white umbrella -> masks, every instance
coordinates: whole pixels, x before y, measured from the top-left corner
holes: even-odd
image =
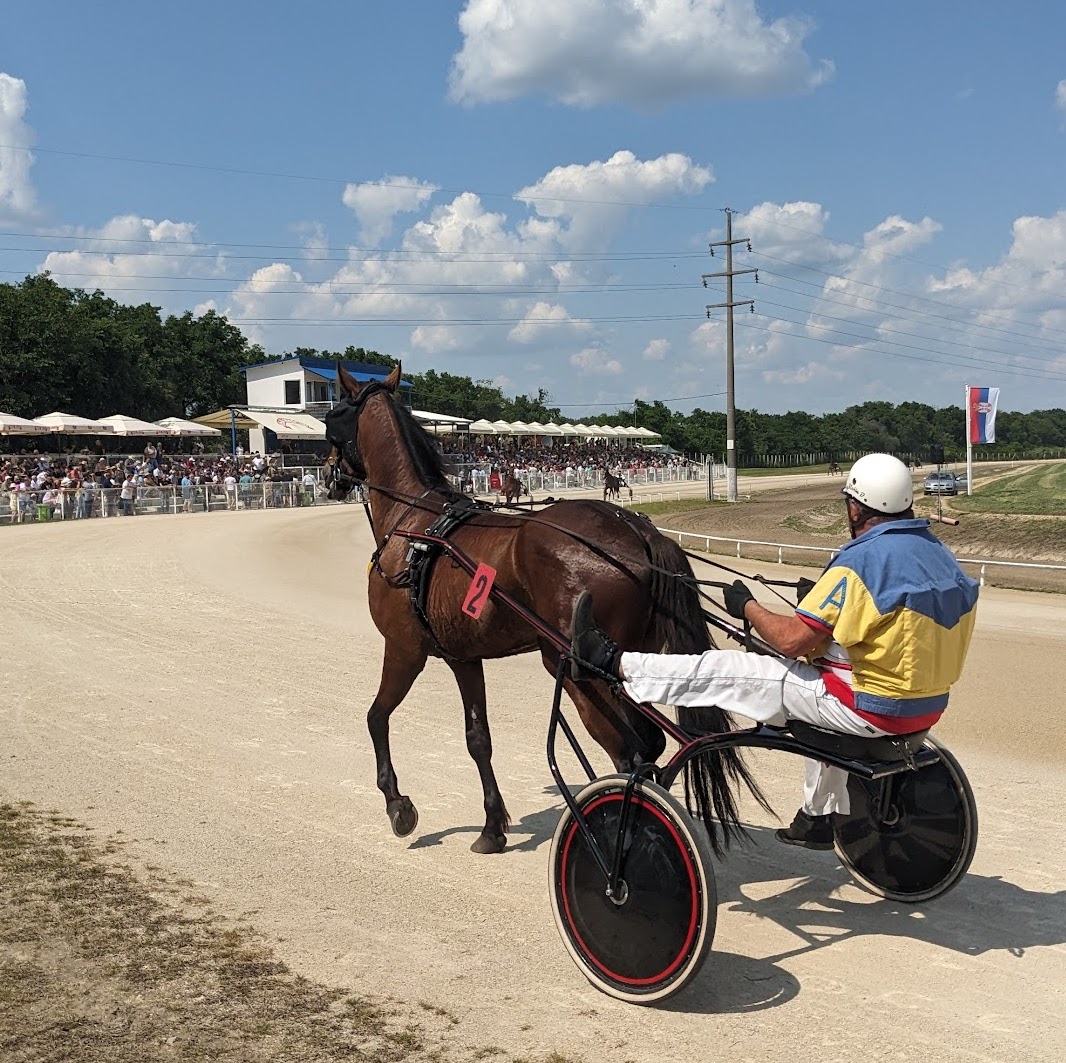
[[[156,424],[166,430],[166,434],[173,436],[218,436],[222,434],[220,429],[200,424],[173,416],[159,420]]]
[[[114,426],[102,422],[65,413],[56,411],[34,419],[39,424],[46,426],[47,431],[61,434],[78,435],[114,434]]]
[[[498,420],[493,423],[493,430],[495,434],[504,435],[509,435],[514,434],[511,424],[503,420]]]
[[[15,435],[46,434],[51,430],[35,421],[0,412],[0,434]]]
[[[540,432],[539,434],[547,436],[561,436],[565,434],[561,426],[551,422],[540,426]]]
[[[605,425],[596,425],[591,428],[592,434],[597,437],[608,438],[617,438],[619,434],[613,426]]]
[[[545,434],[545,426],[539,422],[534,421],[527,424],[526,427],[529,434],[540,436]]]
[[[530,427],[527,423],[517,420],[510,423],[510,427],[513,434],[522,436],[531,434]]]
[[[468,431],[473,434],[495,434],[496,430],[492,422],[485,419],[478,419],[470,423]]]
[[[587,437],[591,437],[596,433],[588,426],[582,423],[577,424],[572,426],[573,430],[573,434]]]
[[[115,434],[126,436],[151,437],[168,435],[167,429],[157,424],[141,420],[131,416],[119,414],[114,414],[100,419],[101,423],[111,425]]]
[[[628,438],[634,438],[640,435],[640,430],[633,426],[626,426],[617,428],[618,435]]]
[[[638,436],[645,438],[660,438],[660,434],[643,427],[637,429]]]

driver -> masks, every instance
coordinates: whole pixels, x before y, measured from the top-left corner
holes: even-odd
[[[572,627],[573,678],[594,678],[581,662],[622,678],[626,692],[636,701],[685,706],[719,705],[759,722],[780,727],[795,719],[842,734],[871,738],[924,731],[937,722],[947,706],[950,688],[960,675],[974,625],[979,585],[961,570],[952,553],[929,530],[929,521],[914,518],[912,478],[903,463],[888,454],[870,454],[854,462],[843,489],[852,541],[843,546],[816,582],[800,580],[799,605],[793,615],[781,615],[760,605],[740,579],[724,590],[726,610],[735,618],[745,620],[781,657],[732,650],[686,655],[622,652],[595,624],[590,595],[584,591],[575,605]],[[832,814],[850,812],[845,770],[807,760],[803,803],[789,827],[776,831],[779,841],[818,850],[833,849]]]

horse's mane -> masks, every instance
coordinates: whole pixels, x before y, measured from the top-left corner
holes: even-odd
[[[448,480],[444,470],[443,455],[429,435],[421,426],[407,408],[395,401],[392,403],[402,441],[411,457],[416,475],[425,487],[435,489],[450,497],[458,497],[459,493]]]

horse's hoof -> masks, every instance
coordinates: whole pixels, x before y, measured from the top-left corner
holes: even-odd
[[[404,796],[397,800],[388,802],[387,811],[394,834],[399,837],[406,837],[413,832],[418,822],[418,815],[417,810],[409,798]]]
[[[477,854],[494,854],[504,851],[506,844],[506,836],[502,834],[493,835],[482,833],[479,837],[471,846],[471,851]]]

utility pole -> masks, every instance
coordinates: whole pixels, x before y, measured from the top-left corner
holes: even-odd
[[[734,307],[748,304],[754,312],[754,300],[733,300],[733,276],[758,272],[755,268],[733,270],[733,245],[746,243],[749,253],[751,249],[750,239],[744,238],[734,239],[732,235],[732,209],[725,208],[727,224],[726,240],[710,243],[710,254],[714,257],[714,248],[724,246],[726,250],[726,271],[702,275],[703,286],[707,287],[708,278],[726,277],[726,299],[724,303],[709,304],[706,308],[708,319],[712,309],[726,307],[727,314],[726,400],[727,404],[726,455],[727,499],[731,502],[738,501],[734,378]]]

